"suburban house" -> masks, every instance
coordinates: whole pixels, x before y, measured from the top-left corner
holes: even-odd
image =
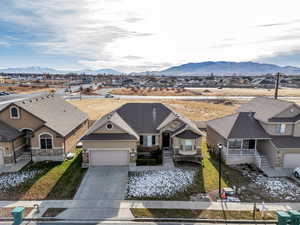
[[[223,160],[228,164],[241,164],[245,163],[254,164],[263,169],[290,169],[300,166],[300,107],[296,104],[292,102],[262,97],[258,97],[241,106],[235,114],[212,120],[207,123],[207,142],[210,149],[215,150],[218,148],[218,144],[222,144],[222,152]]]
[[[82,139],[83,149],[83,166],[112,165],[129,165],[129,163],[135,163],[139,153],[159,150],[168,151],[172,154],[174,160],[180,161],[184,160],[195,161],[201,161],[201,138],[203,134],[192,121],[175,112],[164,104],[158,103],[128,103],[98,119]]]
[[[64,160],[66,153],[71,152],[75,149],[76,144],[88,129],[88,119],[87,115],[60,97],[52,95],[43,95],[33,98],[25,99],[10,103],[0,105],[0,167],[4,165],[11,165],[16,163],[23,159],[37,161],[49,160],[60,161]]]

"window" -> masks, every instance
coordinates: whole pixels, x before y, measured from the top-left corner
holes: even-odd
[[[156,142],[156,137],[154,136],[140,136],[140,145],[146,146],[148,147],[155,146]]]
[[[52,143],[52,136],[48,134],[43,134],[41,135],[40,136],[40,148],[43,149],[51,149],[53,148]]]
[[[184,140],[184,150],[187,151],[191,151],[193,148],[192,149],[193,145],[193,140]]]
[[[111,130],[113,127],[114,126],[110,123],[109,122],[106,126],[107,129]]]
[[[286,128],[286,124],[276,124],[275,129],[276,133],[283,134],[285,133]]]
[[[243,149],[255,149],[256,145],[256,140],[252,139],[248,139],[250,140],[244,140],[243,143]]]
[[[13,106],[13,107],[10,108],[10,117],[13,119],[19,119],[20,117],[19,113],[19,109],[18,108]]]
[[[232,139],[234,140],[229,140],[229,148],[232,149],[241,149],[242,147],[242,141],[238,139]]]

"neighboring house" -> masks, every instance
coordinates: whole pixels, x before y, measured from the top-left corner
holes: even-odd
[[[0,167],[4,165],[10,165],[16,163],[25,157],[37,161],[47,160],[62,161],[67,153],[73,151],[78,141],[84,134],[88,128],[88,119],[87,115],[72,105],[61,98],[53,95],[41,96],[0,105]]]
[[[172,151],[173,158],[178,161],[187,160],[201,162],[201,146],[200,148],[202,134],[195,124],[186,118],[178,114],[163,104],[159,103],[128,103],[97,120],[88,132],[82,139],[84,152],[83,156],[84,162],[84,166],[111,165],[127,165],[131,162],[134,163],[139,153],[146,152],[155,151],[160,149],[164,151]]]
[[[223,148],[222,152],[224,161],[228,164],[233,164],[252,163],[261,168],[294,168],[300,166],[300,107],[292,102],[261,97],[258,97],[241,106],[235,114],[212,120],[207,123],[207,140],[208,146],[212,149],[217,149],[217,144],[222,144]]]

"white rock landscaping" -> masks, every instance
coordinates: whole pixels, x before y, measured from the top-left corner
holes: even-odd
[[[20,171],[20,172],[4,174],[0,176],[0,189],[1,191],[5,191],[12,187],[15,187],[24,182],[34,177],[38,174],[42,172],[42,170],[28,170],[26,171]]]
[[[253,178],[253,182],[260,187],[266,191],[269,195],[273,197],[280,198],[283,200],[297,200],[299,197],[300,192],[298,186],[285,178],[269,178],[262,175],[260,175],[255,178]]]
[[[166,197],[171,196],[179,191],[184,191],[193,183],[196,172],[195,170],[188,170],[177,168],[173,170],[153,171],[138,172],[133,175],[129,176],[128,185],[128,197],[134,197],[138,198],[143,197],[160,197],[158,196]]]

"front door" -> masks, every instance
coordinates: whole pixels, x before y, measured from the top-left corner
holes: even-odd
[[[162,136],[163,134],[162,139],[163,139],[162,141],[163,143],[162,142],[163,148],[169,148],[170,146],[170,134],[168,133],[163,133]]]
[[[21,132],[23,132],[25,140],[25,149],[23,149],[27,152],[30,152],[31,150],[31,139],[33,136],[33,131],[29,129],[25,129]]]

